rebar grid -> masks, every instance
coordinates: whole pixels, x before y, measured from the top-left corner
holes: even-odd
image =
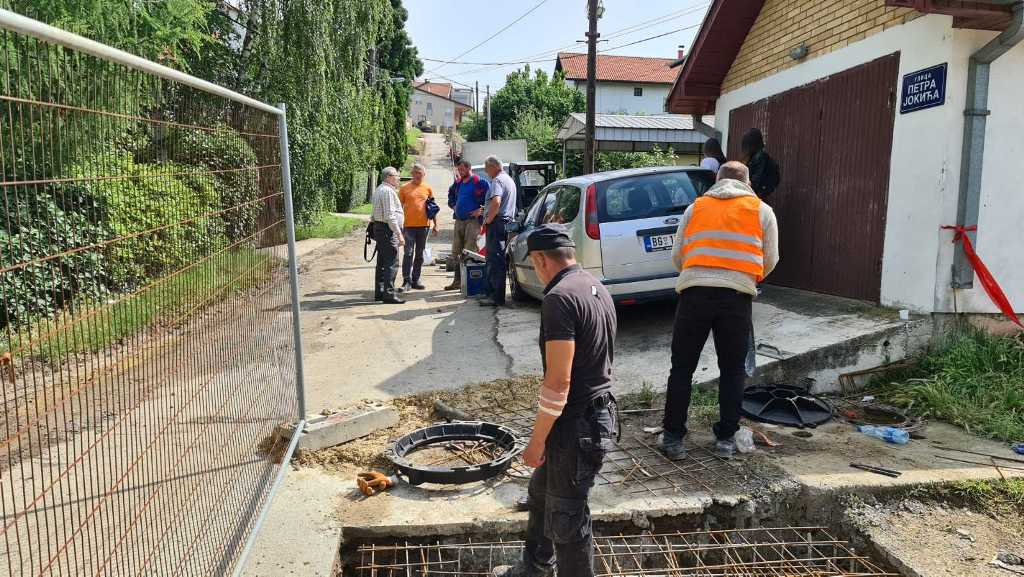
[[[700,489],[710,492],[717,487],[738,488],[740,478],[758,478],[749,468],[740,474],[740,466],[719,457],[706,448],[696,447],[689,450],[684,458],[673,460],[666,457],[650,443],[639,436],[626,434],[613,442],[613,448],[605,455],[604,463],[595,480],[595,485],[620,485],[628,494],[645,494],[653,497],[676,496]],[[526,436],[531,434],[537,407],[524,403],[505,402],[498,404],[489,404],[478,401],[466,401],[458,404],[458,409],[478,419],[507,426]],[[526,478],[532,471],[517,458],[509,470],[510,477]]]
[[[0,563],[10,575],[205,575],[231,572],[280,468],[270,456],[284,453],[273,429],[297,415],[295,349],[288,268],[279,115],[53,43],[0,29],[0,380]]]
[[[596,577],[720,577],[772,576],[850,577],[899,576],[885,570],[869,558],[855,553],[844,540],[837,539],[825,527],[783,527],[594,537],[594,568]],[[366,545],[358,548],[352,573],[357,577],[407,577],[437,575],[490,575],[495,565],[514,564],[522,556],[522,541],[469,543],[461,544],[395,545]]]

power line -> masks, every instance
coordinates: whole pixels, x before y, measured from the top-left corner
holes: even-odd
[[[549,0],[542,0],[517,18],[490,36],[452,59],[452,60],[456,61],[499,35],[526,17],[548,1]],[[433,73],[447,65],[448,64],[442,64],[428,73]]]
[[[660,34],[648,37],[631,42],[603,49],[598,51],[599,54],[645,42],[673,34],[679,32],[700,27],[699,23],[676,29]],[[481,68],[473,69],[453,74],[452,76],[461,76],[482,71],[495,71],[506,64],[497,64],[498,68],[494,68],[491,64]],[[558,60],[558,58],[544,58],[523,62],[524,63],[550,62]],[[584,52],[579,54],[573,54],[567,58],[578,58],[587,57]]]
[[[610,40],[638,32],[685,16],[705,9],[710,5],[706,2],[695,6],[686,8],[634,24],[609,33],[602,39]],[[549,61],[553,58],[544,58],[544,56],[553,55],[576,46],[576,42],[559,48],[546,50],[520,59],[501,62],[472,62],[460,61],[456,58],[450,60],[421,57],[422,60],[446,64],[457,64],[479,66],[505,66]]]

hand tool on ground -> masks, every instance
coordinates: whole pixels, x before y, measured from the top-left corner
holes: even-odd
[[[889,469],[867,465],[859,463],[850,463],[850,467],[882,475],[893,478],[897,478],[901,476],[901,472]]]
[[[385,490],[394,486],[398,483],[398,476],[388,476],[378,471],[358,472],[356,481],[359,489],[364,495],[368,497],[373,496]]]

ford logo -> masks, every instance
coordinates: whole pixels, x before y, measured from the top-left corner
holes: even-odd
[[[667,219],[663,222],[666,224],[677,224],[680,222],[680,218],[672,217]]]

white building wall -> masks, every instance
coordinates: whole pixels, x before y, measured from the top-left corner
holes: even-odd
[[[671,88],[671,84],[640,84],[609,82],[598,81],[596,92],[596,105],[595,109],[597,113],[620,114],[647,114],[651,115],[666,114],[665,102]],[[585,94],[586,88],[586,81],[575,81],[575,87]],[[642,89],[642,96],[634,96],[634,90],[637,86]]]
[[[932,109],[895,115],[881,285],[881,304],[924,312],[952,312],[953,300],[949,286],[953,256],[952,232],[940,230],[940,225],[955,223],[968,56],[994,36],[996,32],[953,30],[951,16],[929,15],[864,39],[846,48],[817,58],[721,96],[716,105],[716,127],[728,139],[730,110],[895,52],[901,52],[895,96],[898,100],[902,75],[947,61],[948,65],[946,104]],[[1019,105],[1024,91],[1024,46],[1019,46],[993,64],[983,186],[978,251],[1018,310],[1024,310],[1024,260],[1018,252],[1023,240],[1024,196],[1021,192],[1020,164],[1024,154],[1024,106]],[[995,307],[977,284],[975,289],[957,291],[957,305],[960,312],[996,312]]]
[[[413,125],[425,118],[435,126],[445,128],[451,128],[455,126],[454,116],[456,104],[446,99],[418,90],[414,90],[410,98],[408,117]]]

